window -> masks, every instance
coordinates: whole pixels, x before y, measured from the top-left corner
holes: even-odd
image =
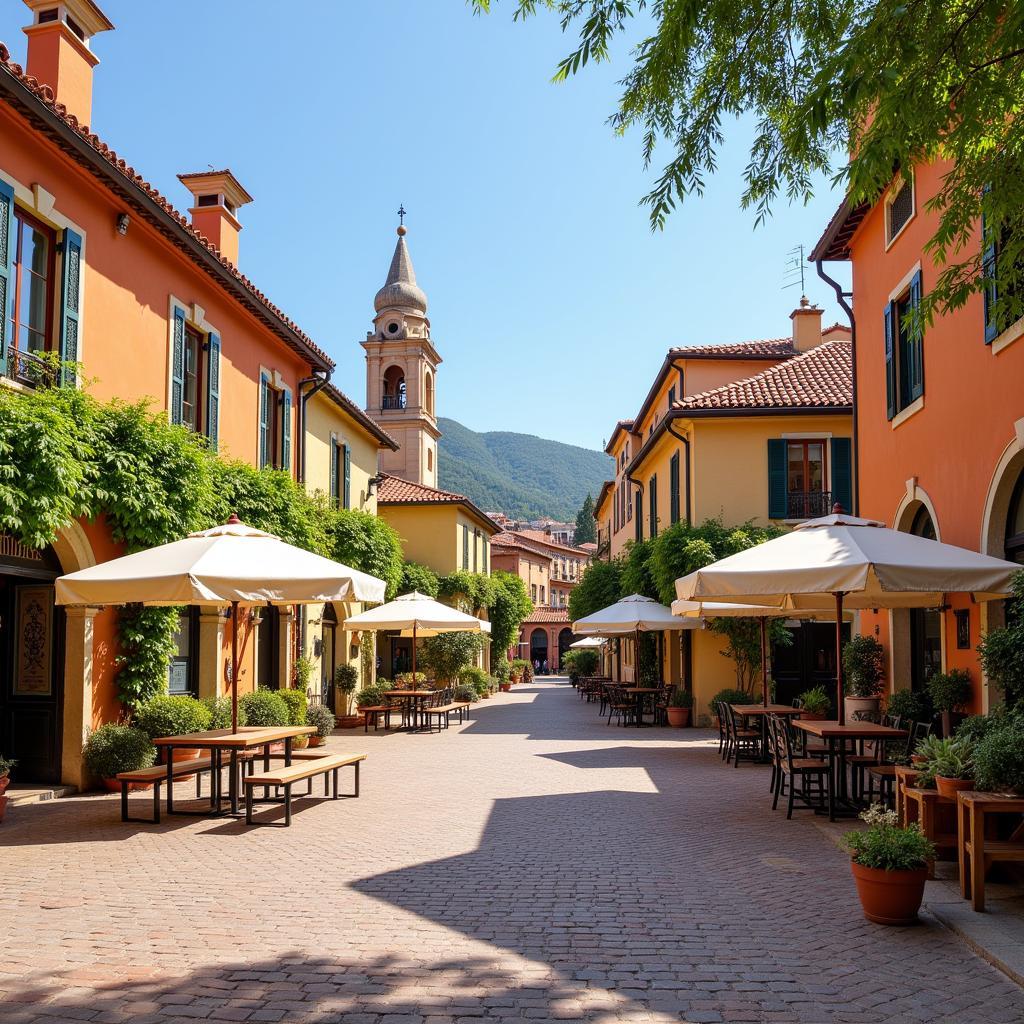
[[[545,589],[544,585],[540,585],[540,601],[541,605],[545,605]]]
[[[406,409],[406,383],[403,369],[397,365],[391,365],[385,372],[383,380],[383,392],[381,408],[385,410],[390,409]]]
[[[829,497],[825,490],[826,473],[825,442],[818,440],[789,440],[787,444],[787,519],[814,518],[828,514],[830,508]]]
[[[928,680],[942,669],[942,611],[931,608],[915,608],[910,610],[911,674],[910,682],[912,691],[921,692],[926,689]],[[910,529],[911,534],[933,540],[937,539],[936,529],[926,506],[922,505],[917,511]]]
[[[170,417],[172,422],[181,424],[198,433],[204,433],[209,438],[211,450],[217,450],[219,437],[220,369],[221,341],[215,332],[205,333],[187,321],[185,309],[174,307],[171,328],[171,376]]]
[[[53,350],[52,317],[54,298],[55,234],[42,224],[20,210],[15,208],[13,221],[12,272],[10,284],[14,300],[8,303],[10,318],[8,336],[12,347],[23,353],[37,354]]]
[[[921,325],[917,322],[921,304],[922,286],[921,272],[917,271],[906,291],[887,305],[884,318],[887,401],[887,415],[890,420],[897,414],[923,395],[923,338]]]
[[[202,428],[202,419],[199,407],[199,400],[203,375],[202,370],[203,340],[199,332],[190,326],[186,326],[184,352],[184,379],[181,422],[192,430],[199,432]]]
[[[184,609],[179,617],[177,630],[174,639],[176,649],[168,665],[168,692],[173,695],[187,694],[197,697],[199,620],[197,607]]]
[[[635,496],[636,514],[634,533],[635,540],[640,541],[643,539],[642,534],[643,512],[643,498],[642,493],[638,491]]]
[[[769,497],[768,518],[781,520],[814,518],[828,514],[836,502],[846,511],[852,510],[852,443],[849,437],[835,437],[827,441],[820,439],[768,439],[768,481]],[[831,479],[831,490],[827,489]]]
[[[676,524],[680,518],[680,457],[677,451],[670,460],[670,524]]]
[[[652,475],[649,482],[649,535],[652,539],[657,536],[658,524],[657,497],[657,475]]]
[[[332,434],[330,441],[330,495],[332,504],[338,508],[348,509],[352,507],[351,502],[351,450],[348,444],[344,442],[339,442],[336,435]]]
[[[1008,288],[998,289],[995,279],[997,275],[1001,254],[1010,239],[1005,229],[997,232],[993,232],[985,247],[983,261],[983,271],[987,282],[983,293],[984,303],[984,339],[987,344],[991,343],[1020,318],[1010,310],[997,308],[1013,302],[1016,296],[1013,290]],[[987,231],[984,218],[982,222],[983,234]]]
[[[261,373],[259,439],[260,468],[268,467],[285,470],[289,470],[291,466],[291,391],[287,388],[278,389],[273,386],[269,375],[266,371]]]
[[[669,388],[668,394],[668,398],[667,403],[670,410],[674,405],[676,401],[676,388],[674,385]]]
[[[914,214],[914,188],[912,176],[902,177],[894,186],[886,202],[886,218],[887,244],[891,244],[896,237]]]
[[[462,568],[465,572],[469,570],[469,526],[464,524],[462,528]]]
[[[538,591],[536,584],[531,584],[531,600],[534,605],[538,604],[537,603]]]

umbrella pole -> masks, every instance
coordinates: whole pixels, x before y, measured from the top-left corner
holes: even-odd
[[[842,634],[843,612],[843,592],[836,592],[834,596],[836,605],[836,647],[837,669],[837,720],[840,725],[845,725],[845,714],[844,685],[842,663]]]
[[[238,601],[232,601],[232,711],[231,715],[232,725],[232,733],[238,733],[238,673],[239,669],[238,658]]]
[[[412,659],[412,688],[416,689],[417,676],[416,675],[417,670],[416,655],[417,631],[417,624],[414,619],[413,626]]]
[[[760,631],[762,670],[763,706],[767,707],[769,700],[769,678],[767,648],[767,631],[766,627],[767,619],[765,616],[760,616]]]

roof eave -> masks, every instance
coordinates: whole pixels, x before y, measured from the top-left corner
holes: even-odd
[[[850,259],[850,241],[869,211],[871,204],[864,202],[855,205],[848,195],[841,203],[809,256],[809,261],[845,261]]]

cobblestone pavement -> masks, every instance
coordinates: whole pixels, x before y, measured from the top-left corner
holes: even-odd
[[[909,929],[885,929],[862,920],[845,857],[806,817],[789,823],[769,809],[763,769],[723,767],[706,732],[610,728],[565,683],[544,681],[476,706],[472,722],[440,735],[338,733],[330,747],[368,752],[361,800],[301,803],[290,829],[247,829],[233,822],[177,818],[158,827],[119,823],[117,797],[93,795],[15,809],[0,829],[0,1020],[5,1024],[86,1020],[99,1022],[252,1021],[387,1024],[533,1020],[744,1022],[879,1024],[883,1022],[1021,1022],[1024,992],[931,920]]]

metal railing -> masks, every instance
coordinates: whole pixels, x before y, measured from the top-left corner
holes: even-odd
[[[385,410],[392,409],[405,409],[407,404],[407,400],[405,395],[383,395],[381,408]]]
[[[28,387],[49,386],[55,383],[58,371],[56,363],[51,359],[47,359],[26,351],[22,351],[12,347],[8,351],[7,365],[5,375],[11,379]]]
[[[809,491],[797,492],[788,492],[787,499],[787,519],[808,519],[828,515],[831,511],[833,503],[832,491]]]

